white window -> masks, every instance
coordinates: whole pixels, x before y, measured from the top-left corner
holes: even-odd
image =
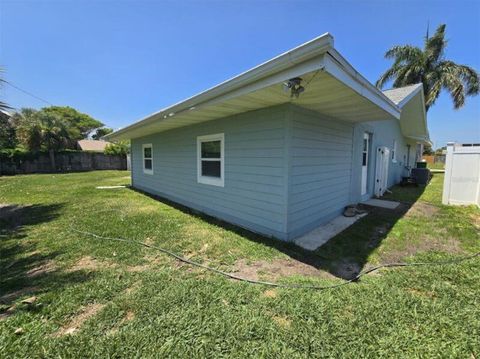
[[[153,151],[152,144],[143,144],[142,148],[143,156],[143,172],[146,174],[153,174]]]
[[[197,137],[197,179],[198,183],[213,185],[224,187],[224,133]]]
[[[397,141],[395,140],[394,139],[391,153],[392,158],[392,162],[397,162],[396,154],[397,152]]]

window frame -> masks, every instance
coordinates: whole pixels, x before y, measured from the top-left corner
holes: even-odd
[[[206,135],[197,137],[197,182],[201,184],[211,185],[215,186],[224,187],[224,164],[225,160],[224,151],[224,133],[217,133],[219,134]],[[203,142],[210,142],[213,141],[220,141],[220,158],[202,158],[201,155],[202,151],[201,146]],[[220,178],[215,177],[205,176],[202,175],[202,161],[220,161]]]
[[[153,175],[154,171],[153,170],[153,145],[150,143],[146,144],[143,144],[142,147],[142,163],[143,173],[146,174]],[[151,160],[152,168],[150,169],[145,168],[145,161],[146,159],[150,159]],[[145,149],[150,147],[151,157],[147,158],[145,156]]]

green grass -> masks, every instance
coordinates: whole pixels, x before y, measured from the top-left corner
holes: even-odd
[[[445,164],[443,163],[438,162],[436,163],[430,163],[426,166],[430,169],[439,170],[444,170],[445,168]]]
[[[159,253],[129,244],[96,239],[73,232],[72,228],[113,236],[135,239],[158,245],[227,271],[233,270],[239,260],[271,262],[294,258],[336,275],[345,263],[366,267],[395,260],[418,261],[453,259],[480,250],[480,209],[472,207],[449,207],[441,205],[442,175],[436,175],[426,188],[395,188],[388,198],[403,201],[398,211],[370,210],[370,214],[312,254],[291,245],[264,238],[208,218],[192,214],[129,189],[99,190],[94,186],[128,184],[128,172],[101,171],[86,173],[0,177],[0,203],[19,206],[0,209],[0,357],[345,357],[480,357],[480,259],[451,266],[414,267],[378,272],[354,284],[327,291],[274,289],[232,281],[211,273],[181,265]],[[311,277],[296,275],[277,279],[286,282],[298,281],[325,285],[343,281],[335,276]],[[32,305],[22,304],[21,300],[34,295],[38,298]],[[60,331],[77,326],[71,335],[59,335]],[[18,327],[24,329],[22,334],[13,334]]]

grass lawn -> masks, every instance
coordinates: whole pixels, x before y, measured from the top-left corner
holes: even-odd
[[[155,251],[130,244],[96,239],[76,233],[72,228],[108,236],[129,238],[157,245],[218,268],[253,278],[324,285],[339,283],[351,273],[376,264],[396,261],[434,261],[457,258],[480,250],[480,209],[473,207],[448,207],[441,205],[442,175],[437,174],[426,188],[395,188],[387,198],[402,201],[401,207],[394,211],[369,208],[370,214],[311,254],[291,245],[271,240],[189,212],[130,189],[98,190],[95,186],[129,184],[128,172],[99,171],[86,173],[0,177],[0,357],[363,357],[480,357],[480,258],[452,266],[413,267],[376,272],[353,284],[329,291],[277,289],[234,281],[178,262]]]
[[[445,168],[445,164],[443,163],[438,162],[436,163],[430,163],[426,166],[430,169],[437,170],[444,170]]]

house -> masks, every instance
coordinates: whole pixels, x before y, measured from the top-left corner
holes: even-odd
[[[199,94],[164,109],[105,137],[111,140],[131,139],[133,187],[168,199],[261,234],[289,241],[338,216],[346,205],[366,200],[398,182],[419,157],[422,144],[429,142],[422,87],[418,85],[382,92],[366,80],[335,50],[333,37],[327,33]]]
[[[104,152],[105,148],[110,142],[98,140],[82,139],[84,140],[81,140],[77,141],[77,148],[80,150],[90,152]]]

